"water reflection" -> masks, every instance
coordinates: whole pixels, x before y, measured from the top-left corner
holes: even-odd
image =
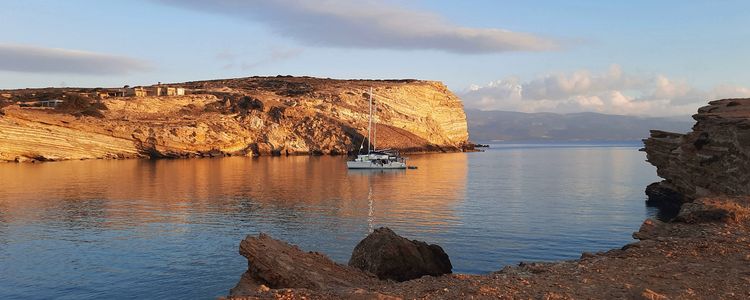
[[[370,230],[376,225],[375,220],[399,219],[398,223],[424,227],[444,225],[456,219],[453,206],[464,198],[466,179],[466,155],[455,155],[449,160],[435,160],[426,155],[413,159],[414,163],[420,164],[421,170],[354,171],[346,170],[343,157],[241,158],[193,160],[127,161],[100,161],[68,162],[38,165],[4,165],[0,170],[9,188],[1,194],[8,213],[27,223],[47,224],[51,223],[71,229],[80,228],[141,226],[148,223],[179,223],[204,222],[196,219],[220,215],[233,222],[266,222],[271,225],[293,229],[311,220],[325,221],[324,226],[341,226],[354,230],[361,224]],[[342,219],[355,220],[340,225]]]
[[[7,209],[8,204],[3,201],[0,201],[0,245],[8,244],[7,236],[8,226],[10,222],[8,208]],[[4,253],[4,247],[0,247],[0,261],[7,257]]]
[[[645,216],[643,187],[657,178],[636,147],[571,147],[557,148],[516,145],[507,147],[496,146],[485,153],[413,155],[409,164],[420,166],[418,170],[347,171],[343,157],[283,157],[142,161],[80,161],[44,164],[0,164],[0,273],[0,298],[135,298],[139,295],[164,298],[211,298],[226,293],[246,267],[246,261],[236,253],[238,242],[247,234],[268,233],[312,251],[321,252],[342,263],[347,261],[356,243],[375,228],[387,225],[404,236],[440,244],[450,256],[456,272],[486,273],[520,261],[576,258],[583,251],[604,250],[626,244]]]

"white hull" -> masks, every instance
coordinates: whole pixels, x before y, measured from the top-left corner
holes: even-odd
[[[348,169],[402,169],[407,169],[405,158],[399,157],[398,152],[385,150],[377,150],[374,143],[376,135],[373,129],[373,118],[372,87],[370,93],[368,129],[367,144],[367,154],[358,154],[355,160],[346,162]],[[364,145],[364,140],[359,150],[361,151]]]
[[[378,163],[370,161],[347,161],[347,165],[348,169],[406,169],[407,167],[406,163],[402,162],[395,161],[391,161],[386,163]]]

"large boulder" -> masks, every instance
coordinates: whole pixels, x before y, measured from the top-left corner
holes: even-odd
[[[388,279],[399,281],[405,281],[421,277],[425,275],[437,276],[453,272],[449,257],[440,246],[419,241],[406,239],[398,235],[388,228],[383,227],[377,229],[358,244],[353,251],[349,265],[374,274],[383,280]]]
[[[248,268],[238,283],[230,292],[230,296],[252,295],[269,289],[298,288],[320,291],[333,291],[370,286],[379,281],[372,275],[357,269],[344,265],[337,264],[324,255],[316,252],[304,252],[299,248],[261,233],[258,237],[248,236],[240,243],[240,254],[246,257],[248,261]]]

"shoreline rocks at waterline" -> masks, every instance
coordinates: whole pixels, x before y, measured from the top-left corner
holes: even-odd
[[[374,274],[382,280],[388,279],[401,282],[422,277],[426,275],[435,276],[452,273],[452,267],[449,257],[440,246],[419,241],[403,238],[388,228],[383,227],[377,229],[358,244],[355,248],[349,261],[349,265]]]
[[[261,233],[257,236],[247,236],[240,244],[239,253],[248,259],[248,268],[234,288],[230,290],[230,297],[251,296],[274,289],[302,289],[325,293],[380,297],[385,295],[378,293],[373,294],[361,289],[387,283],[384,279],[403,281],[430,275],[436,276],[451,273],[451,264],[448,256],[440,246],[406,239],[387,228],[379,228],[360,242],[354,250],[349,265],[338,264],[323,254],[315,252],[305,252],[298,247],[273,238],[266,234]]]

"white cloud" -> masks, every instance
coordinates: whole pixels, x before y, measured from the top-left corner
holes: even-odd
[[[75,50],[8,44],[0,44],[0,71],[5,71],[29,73],[58,73],[96,75],[125,74],[150,69],[146,62],[128,57]]]
[[[228,50],[223,50],[216,55],[216,59],[222,62],[225,69],[239,68],[244,71],[251,70],[264,65],[276,63],[294,58],[302,54],[303,49],[299,48],[269,47],[262,55],[262,57],[248,60],[245,58],[252,55],[246,52],[241,53]]]
[[[494,81],[482,86],[474,84],[460,94],[467,107],[485,110],[502,110],[532,112],[550,112],[567,113],[587,111],[614,114],[664,116],[694,114],[697,108],[704,105],[710,100],[739,97],[750,97],[750,89],[731,85],[721,85],[708,90],[702,90],[694,87],[684,81],[672,79],[662,75],[651,77],[637,76],[623,72],[619,65],[612,65],[608,71],[596,75],[586,69],[567,74],[550,74],[525,82],[516,77]]]
[[[556,41],[531,34],[492,28],[473,28],[456,25],[433,13],[412,10],[382,1],[368,0],[257,0],[253,1],[233,0],[155,0],[164,3],[196,10],[228,15],[253,21],[263,22],[275,31],[309,45],[360,48],[393,49],[430,49],[458,53],[492,53],[510,51],[537,51],[552,50],[558,47]]]

